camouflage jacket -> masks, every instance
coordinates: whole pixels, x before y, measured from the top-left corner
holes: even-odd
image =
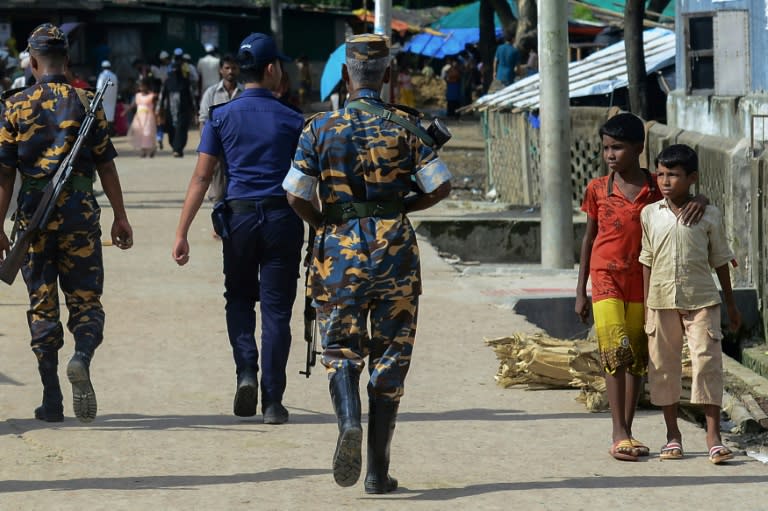
[[[359,201],[403,201],[411,190],[414,179],[422,191],[429,193],[450,178],[450,174],[434,150],[401,126],[378,116],[359,110],[345,108],[318,115],[307,124],[300,138],[293,165],[283,184],[284,188],[295,196],[310,200],[318,185],[320,201],[325,204]],[[414,230],[405,214],[392,218],[369,217],[352,219],[342,223],[327,224],[318,229],[314,245],[309,291],[316,302],[351,304],[372,299],[389,300],[421,294],[419,254]],[[371,90],[361,90],[358,97],[374,103],[382,104],[377,93]],[[411,122],[419,122],[412,115]]]
[[[8,98],[5,104],[6,110],[0,124],[0,165],[19,170],[23,183],[28,180],[48,180],[52,178],[61,162],[71,149],[85,114],[85,107],[74,88],[68,84],[63,75],[44,76],[40,82]],[[64,187],[47,228],[51,230],[86,230],[98,224],[99,208],[92,194]],[[108,134],[108,125],[102,107],[96,113],[96,121],[93,126],[88,140],[83,144],[73,175],[94,178],[95,164],[112,160],[117,154]],[[34,212],[42,192],[39,186],[30,188],[23,187],[18,197],[20,226],[22,230]],[[88,102],[93,96],[88,92]]]

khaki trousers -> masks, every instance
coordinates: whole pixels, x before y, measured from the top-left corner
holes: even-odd
[[[680,401],[682,370],[682,352],[684,337],[687,338],[692,364],[692,379],[691,404],[707,404],[721,406],[723,391],[722,348],[721,344],[722,336],[720,325],[720,305],[715,305],[695,310],[658,309],[648,309],[646,323],[649,347],[649,359],[648,378],[652,404],[659,406],[671,405]]]

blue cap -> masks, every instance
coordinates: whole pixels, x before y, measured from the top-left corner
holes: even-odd
[[[278,50],[274,40],[271,36],[261,33],[252,33],[243,40],[238,48],[237,59],[241,66],[246,65],[252,65],[258,63],[268,63],[278,59],[289,63],[291,59],[280,53]]]
[[[173,53],[177,56],[182,56],[183,54],[184,53],[182,48],[176,48]]]

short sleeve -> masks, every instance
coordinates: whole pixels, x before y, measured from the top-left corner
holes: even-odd
[[[317,151],[315,147],[316,143],[316,135],[314,129],[314,122],[309,122],[303,130],[299,138],[292,165],[282,184],[283,188],[290,194],[305,200],[311,200],[315,192],[320,172]]]
[[[653,247],[651,242],[650,229],[649,208],[647,207],[641,211],[641,226],[642,232],[641,245],[641,249],[639,257],[639,261],[643,266],[652,267],[653,263]]]
[[[93,126],[93,130],[90,135],[92,143],[91,150],[93,157],[93,161],[97,164],[111,161],[117,156],[117,152],[109,136],[109,124],[106,118],[105,111],[101,105],[95,112],[95,122]]]
[[[17,129],[12,120],[14,113],[10,109],[10,105],[6,102],[6,113],[0,120],[0,164],[15,169],[18,161]]]
[[[587,216],[594,220],[598,220],[598,208],[597,199],[595,191],[595,187],[594,182],[590,182],[586,188],[584,198],[582,203],[581,210],[585,212]]]
[[[198,152],[218,157],[223,151],[220,138],[216,129],[222,121],[219,117],[214,117],[204,124],[199,145],[197,149]]]

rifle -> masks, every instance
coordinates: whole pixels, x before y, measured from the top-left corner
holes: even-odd
[[[304,319],[304,339],[307,344],[305,370],[299,372],[309,378],[311,374],[311,368],[315,366],[317,357],[321,352],[317,350],[317,345],[318,329],[315,309],[312,305],[312,297],[306,293],[309,289],[309,281],[312,259],[312,254],[315,235],[315,231],[310,225],[305,262],[306,269],[305,273],[305,296]]]
[[[24,261],[30,246],[35,236],[45,228],[56,205],[58,198],[71,174],[83,143],[90,131],[95,118],[95,113],[101,103],[102,99],[107,87],[112,86],[113,82],[107,80],[97,91],[87,108],[85,117],[80,126],[77,136],[69,153],[60,163],[53,177],[45,186],[39,203],[29,223],[28,228],[20,233],[0,267],[0,280],[10,285],[14,282],[16,276]]]

